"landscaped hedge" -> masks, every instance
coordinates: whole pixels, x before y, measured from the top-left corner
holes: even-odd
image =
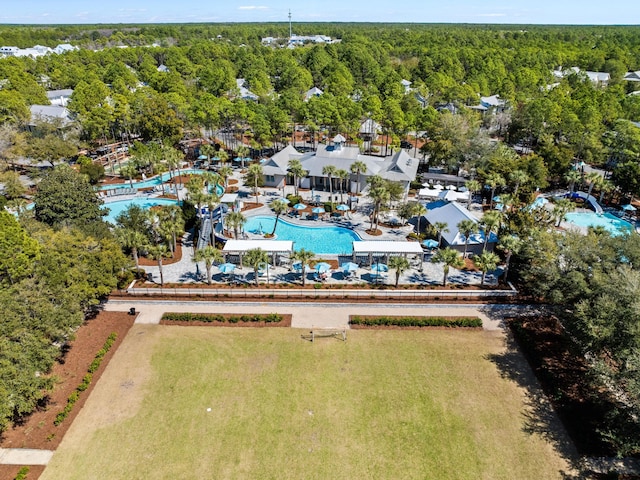
[[[353,316],[350,319],[350,325],[375,326],[389,326],[412,327],[466,327],[475,328],[482,327],[482,320],[476,317],[415,317],[393,316],[369,316],[365,317]]]
[[[110,350],[118,335],[114,332],[109,335],[103,346],[96,354],[94,359],[88,369],[88,373],[84,376],[82,381],[74,391],[70,395],[67,400],[67,403],[62,411],[56,415],[54,422],[56,426],[60,425],[72,411],[73,407],[80,397],[80,393],[86,390],[91,384],[93,373],[98,370],[105,355]]]
[[[176,313],[163,313],[162,320],[184,322],[205,322],[209,323],[213,322],[228,323],[234,323],[243,322],[245,323],[254,322],[277,323],[283,321],[283,316],[275,313],[265,314],[226,315],[220,314],[192,313],[185,312]]]
[[[19,469],[17,476],[13,479],[16,480],[25,480],[30,470],[30,466],[24,466]]]

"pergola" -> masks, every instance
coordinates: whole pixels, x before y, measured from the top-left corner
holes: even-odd
[[[240,263],[240,267],[242,267],[242,260],[243,256],[247,251],[258,248],[272,255],[273,263],[275,266],[277,255],[280,254],[290,254],[293,250],[293,241],[261,240],[228,240],[225,244],[223,251],[226,260],[227,254],[234,254],[239,255]]]
[[[353,241],[353,260],[355,263],[357,255],[367,255],[369,260],[370,266],[373,262],[373,255],[385,255],[387,264],[390,256],[398,256],[417,255],[423,262],[424,258],[424,252],[419,242],[380,241]]]

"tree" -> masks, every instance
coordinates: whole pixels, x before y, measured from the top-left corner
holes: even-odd
[[[374,206],[373,211],[371,214],[371,230],[377,229],[378,223],[378,217],[380,212],[382,208],[390,199],[390,193],[384,186],[380,185],[381,186],[372,187],[369,191],[369,196],[373,202]]]
[[[587,194],[590,196],[594,188],[596,187],[600,188],[604,183],[605,181],[602,175],[597,172],[591,172],[587,174],[586,173],[585,178],[589,186]]]
[[[443,286],[446,286],[448,277],[449,271],[451,267],[456,268],[461,268],[464,266],[464,262],[458,251],[448,248],[438,250],[431,259],[432,263],[443,263],[443,270],[444,274],[443,279]]]
[[[494,253],[485,251],[481,254],[474,257],[474,262],[476,266],[480,269],[482,273],[481,280],[481,285],[484,285],[486,275],[488,271],[495,270],[499,261],[499,257]]]
[[[275,233],[280,215],[284,213],[288,210],[288,206],[284,201],[280,200],[276,200],[271,203],[271,208],[276,215],[276,220],[275,220],[273,229],[271,233],[271,236],[275,235]]]
[[[329,183],[330,195],[330,202],[332,206],[333,204],[333,186],[332,179],[336,174],[338,170],[334,165],[325,165],[322,169],[322,173],[323,175],[327,175]]]
[[[366,172],[367,170],[367,165],[363,161],[357,161],[353,162],[350,167],[350,169],[351,173],[356,174],[357,180],[357,193],[359,193],[361,189],[361,181],[360,177],[361,173]]]
[[[394,256],[389,259],[389,268],[395,269],[395,287],[398,288],[399,279],[402,273],[408,269],[410,265],[408,260],[406,257],[398,256]]]
[[[102,217],[107,213],[99,208],[103,203],[98,198],[93,189],[85,178],[67,165],[63,164],[55,168],[45,176],[38,186],[38,189],[34,197],[34,209],[36,219],[55,228],[59,228],[63,226],[74,226],[85,231],[93,224],[102,222]]]
[[[136,271],[139,271],[139,251],[148,245],[148,238],[142,232],[128,228],[118,227],[115,232],[115,236],[119,244],[123,247],[131,250],[131,253],[136,267]]]
[[[294,185],[295,193],[296,197],[299,196],[299,185],[300,179],[305,177],[309,172],[303,168],[300,160],[296,159],[290,159],[288,166],[288,171],[294,178]]]
[[[417,218],[417,220],[416,231],[419,236],[421,233],[421,222],[422,218],[428,211],[426,207],[422,203],[418,202],[416,202],[413,206],[413,213]]]
[[[448,225],[447,223],[443,222],[436,222],[432,225],[438,233],[438,248],[442,247],[441,246],[442,237],[443,233],[449,232]]]
[[[505,185],[506,182],[502,176],[496,173],[492,173],[488,175],[485,180],[486,184],[490,186],[491,191],[490,208],[493,208],[493,199],[495,195],[495,191],[497,187]]]
[[[172,258],[177,248],[177,237],[183,233],[184,231],[185,224],[181,208],[177,205],[169,205],[161,207],[158,211],[159,229],[162,236],[168,240],[171,253]]]
[[[466,258],[467,250],[471,235],[478,232],[478,224],[473,220],[469,219],[465,219],[460,221],[457,225],[457,227],[462,234],[464,235],[465,239],[465,246],[463,256],[463,258]]]
[[[243,226],[246,221],[246,217],[240,212],[233,211],[229,213],[225,216],[225,220],[227,227],[233,230],[235,239],[239,239],[239,229]]]
[[[465,181],[465,185],[468,190],[469,193],[468,202],[467,208],[470,208],[472,201],[473,194],[481,189],[481,184],[476,180],[470,180],[466,182]]]
[[[336,172],[336,176],[340,181],[340,204],[344,203],[343,200],[344,186],[344,182],[348,180],[350,176],[350,173],[346,170],[342,169],[338,169]]]
[[[135,165],[131,162],[130,162],[120,168],[120,172],[123,176],[129,180],[130,186],[132,189],[133,187],[133,183],[132,181],[134,177],[135,177],[137,173],[137,169]]]
[[[245,166],[244,164],[245,160],[248,156],[250,151],[249,147],[243,144],[236,148],[236,152],[237,154],[241,159],[241,167],[243,170]]]
[[[516,170],[511,172],[509,176],[510,180],[514,183],[514,197],[517,197],[518,193],[519,187],[529,181],[529,175],[525,171],[521,170]]]
[[[569,191],[572,192],[574,191],[575,184],[582,179],[582,177],[581,173],[576,170],[572,169],[567,173],[566,174],[564,178],[569,184]]]
[[[517,236],[513,235],[506,235],[501,237],[500,241],[497,246],[498,249],[504,252],[505,258],[505,267],[503,277],[504,282],[507,283],[507,277],[509,269],[511,258],[513,254],[517,254],[520,248],[521,244],[521,240]]]
[[[224,184],[225,191],[228,187],[228,179],[233,175],[233,171],[231,167],[229,166],[224,166],[219,168],[217,172],[221,180]]]
[[[252,185],[252,189],[255,196],[256,205],[259,203],[258,198],[258,186],[262,185],[263,179],[263,170],[261,164],[255,163],[249,166],[247,174],[245,176],[245,182]]]
[[[291,256],[292,260],[301,262],[302,285],[305,286],[306,282],[306,268],[309,262],[315,257],[315,253],[304,249],[297,250],[299,251],[294,251]]]
[[[32,274],[35,264],[39,259],[41,254],[41,248],[37,241],[30,237],[24,229],[18,222],[13,215],[0,209],[0,285],[5,284],[13,284],[22,279]]]
[[[559,227],[564,218],[566,214],[573,210],[573,203],[568,199],[563,198],[556,201],[554,205],[553,213],[557,220],[556,226]]]
[[[170,257],[171,253],[167,247],[163,243],[158,245],[154,245],[147,248],[148,251],[147,254],[151,260],[156,260],[158,265],[160,277],[160,285],[163,286],[164,285],[163,266],[163,260]]]
[[[219,263],[223,261],[223,257],[221,251],[210,245],[208,245],[203,248],[195,251],[192,261],[195,263],[202,261],[205,261],[205,266],[207,278],[207,282],[210,286],[211,282],[211,269],[214,263],[218,262]]]
[[[487,245],[492,232],[497,232],[498,229],[502,220],[502,214],[497,211],[487,211],[483,216],[480,222],[480,228],[483,230],[485,239],[484,238],[483,252],[486,251]]]
[[[259,248],[255,248],[247,251],[244,258],[248,265],[252,267],[254,271],[254,275],[256,286],[260,285],[259,284],[259,277],[258,272],[261,266],[268,264],[268,256],[267,252]]]

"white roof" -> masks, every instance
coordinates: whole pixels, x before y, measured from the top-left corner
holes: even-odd
[[[31,122],[38,120],[45,121],[56,118],[61,119],[64,124],[68,123],[70,119],[69,111],[65,107],[56,105],[30,105],[31,117]]]
[[[640,81],[640,71],[630,71],[632,72],[627,72],[624,77],[624,80],[631,81]]]
[[[245,252],[249,250],[258,248],[266,252],[273,253],[280,253],[291,252],[293,249],[293,241],[261,240],[227,240],[223,249],[224,252]]]
[[[458,192],[451,190],[440,190],[437,198],[448,201],[468,200],[469,196],[469,193]]]
[[[220,199],[221,204],[222,203],[235,203],[238,197],[238,193],[225,193]]]
[[[497,107],[505,105],[505,101],[499,98],[499,95],[491,95],[493,96],[485,97],[481,97],[481,104],[485,106],[492,107]]]
[[[353,241],[353,253],[383,253],[422,254],[423,250],[419,242],[395,241]]]
[[[443,231],[442,236],[449,245],[465,245],[465,236],[459,232],[457,225],[463,220],[471,220],[478,223],[478,219],[474,216],[464,207],[456,202],[452,202],[440,207],[428,211],[425,217],[431,225],[440,222],[446,223],[448,231]],[[470,236],[469,244],[484,244],[484,233],[481,231]],[[497,236],[492,232],[488,242],[497,242]]]
[[[418,195],[419,197],[423,197],[436,198],[439,196],[442,191],[443,190],[435,189],[424,188],[419,190]]]

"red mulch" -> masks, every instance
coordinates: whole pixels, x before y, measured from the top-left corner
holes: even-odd
[[[19,424],[14,426],[3,433],[0,438],[0,446],[4,448],[28,448],[53,450],[57,447],[93,389],[113,355],[125,337],[136,318],[122,312],[102,312],[94,318],[85,322],[77,331],[75,340],[71,342],[68,350],[62,359],[53,366],[52,373],[58,380],[45,405],[27,417]],[[103,346],[107,338],[113,332],[117,333],[117,339],[103,360],[100,367],[93,375],[92,383],[88,389],[80,394],[80,398],[67,418],[57,427],[53,423],[56,416],[65,406],[69,396],[81,382],[96,354]],[[0,478],[6,478],[4,471],[0,469]]]
[[[17,475],[22,466],[18,465],[0,465],[0,479],[5,479],[9,480],[14,479]],[[45,466],[29,466],[29,471],[25,478],[28,480],[37,480],[45,469]]]
[[[180,261],[182,256],[182,241],[178,240],[176,251],[174,253],[174,257],[172,258],[163,259],[163,266],[164,266],[176,263]],[[157,266],[158,264],[156,260],[151,260],[145,257],[141,256],[139,258],[139,264],[141,267],[148,266]]]
[[[556,317],[536,317],[527,319],[509,319],[507,323],[540,383],[545,393],[551,402],[580,453],[585,455],[600,456],[611,456],[616,455],[611,446],[604,442],[598,431],[607,425],[606,415],[616,407],[604,391],[597,391],[589,381],[589,367],[585,359],[580,355],[572,341],[564,331]]]

